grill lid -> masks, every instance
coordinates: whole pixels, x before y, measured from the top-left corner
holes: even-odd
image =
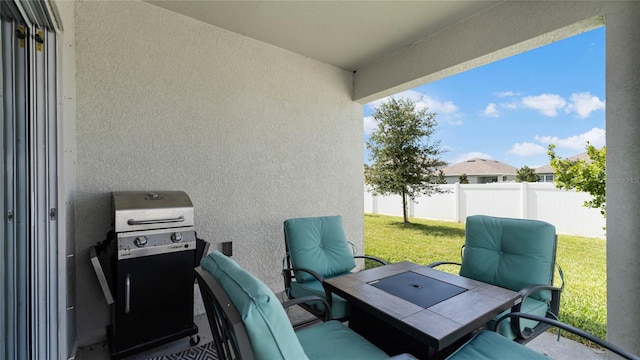
[[[152,192],[130,191],[112,192],[113,224],[115,232],[136,231],[140,230],[169,228],[190,226],[194,226],[194,215],[192,202],[186,193],[182,191],[164,191]]]

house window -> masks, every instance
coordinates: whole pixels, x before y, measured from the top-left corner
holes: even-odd
[[[498,180],[497,176],[495,177],[483,177],[479,178],[479,183],[494,183],[498,182]]]
[[[540,182],[553,182],[554,180],[554,175],[541,175],[540,178]]]
[[[507,180],[507,176],[503,176],[502,179],[503,182],[506,182]]]

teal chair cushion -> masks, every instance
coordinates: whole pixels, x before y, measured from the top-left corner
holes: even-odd
[[[356,265],[352,252],[349,246],[343,229],[341,216],[320,217],[287,219],[284,223],[284,230],[292,267],[297,267],[310,269],[325,277],[329,277],[351,271]],[[301,282],[316,280],[313,276],[301,271],[295,271],[296,281]]]
[[[292,282],[289,290],[291,298],[298,298],[306,296],[317,296],[325,299],[325,293],[322,284],[318,281],[307,281],[305,282]],[[348,302],[343,298],[335,294],[332,294],[331,312],[333,318],[341,319],[348,316]],[[320,311],[324,311],[324,306],[319,303],[317,304],[313,303]]]
[[[512,341],[494,332],[485,330],[478,333],[470,340],[448,357],[447,360],[473,360],[496,359],[540,360],[549,360],[549,358],[541,354],[522,345]]]
[[[312,360],[318,359],[329,360],[366,360],[387,359],[388,355],[370,343],[361,336],[354,332],[338,321],[333,320],[299,330],[296,334],[308,357]]]
[[[556,243],[555,226],[542,221],[491,217],[480,215],[466,217],[466,238],[460,275],[466,277],[517,291],[532,285],[551,285],[553,277]],[[540,300],[551,301],[550,291],[540,291],[533,296]]]
[[[241,268],[235,262],[219,252],[215,251],[202,260],[200,266],[211,274],[224,290],[243,320],[256,359],[270,360],[275,359],[307,359],[305,352],[298,340],[289,319],[279,301],[270,289],[263,283],[252,275]]]
[[[528,296],[522,304],[520,312],[545,317],[548,307],[547,303]],[[513,333],[511,326],[511,318],[501,321],[499,329],[495,329],[495,325],[498,319],[512,311],[509,309],[503,312],[490,321],[488,325],[489,329],[494,330],[505,337],[512,340],[516,338],[516,334]],[[532,320],[522,318],[519,319],[521,332],[527,327],[533,329],[539,322]]]

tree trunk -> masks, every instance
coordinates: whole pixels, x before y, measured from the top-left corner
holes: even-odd
[[[404,223],[409,223],[408,210],[408,205],[407,196],[405,192],[403,192],[402,195],[403,211]]]

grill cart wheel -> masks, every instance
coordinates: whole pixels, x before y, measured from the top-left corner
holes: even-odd
[[[189,342],[192,347],[197,345],[199,344],[201,339],[199,335],[198,336],[197,334],[190,337],[190,341]]]

